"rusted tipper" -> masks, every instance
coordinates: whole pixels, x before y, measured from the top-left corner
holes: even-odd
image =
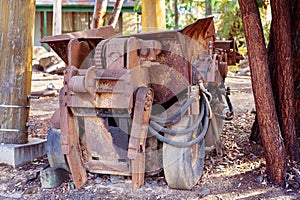
[[[163,170],[169,186],[173,188],[190,189],[195,185],[201,176],[204,163],[205,151],[216,147],[221,154],[219,135],[222,131],[223,121],[232,119],[233,111],[224,82],[227,72],[227,53],[222,53],[214,48],[215,34],[213,18],[201,19],[179,31],[167,31],[118,36],[114,35],[114,31],[109,25],[98,29],[44,38],[42,42],[47,43],[58,53],[67,64],[64,74],[64,86],[60,93],[60,108],[53,117],[52,125],[61,130],[61,145],[63,154],[67,157],[68,165],[72,174],[76,187],[81,187],[87,180],[86,170],[95,173],[110,174],[132,176],[134,190],[144,183],[144,176],[156,174]]]

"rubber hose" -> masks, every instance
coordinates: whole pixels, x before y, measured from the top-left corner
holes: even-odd
[[[203,118],[204,114],[204,103],[205,102],[201,101],[201,112],[198,118],[194,124],[190,127],[186,129],[180,130],[172,130],[164,127],[160,125],[154,121],[150,121],[150,125],[154,130],[165,133],[171,135],[184,135],[194,131],[198,127],[200,123]]]
[[[157,132],[151,127],[149,125],[149,132],[156,137],[160,141],[175,147],[181,148],[185,148],[190,147],[198,143],[203,140],[207,132],[209,125],[209,111],[207,107],[208,106],[206,106],[204,118],[204,125],[202,130],[196,138],[190,141],[186,142],[182,142],[172,141],[172,140],[161,135]]]
[[[228,121],[232,120],[234,117],[234,115],[232,115],[228,117],[227,116],[215,113],[215,116],[220,119]]]
[[[228,95],[226,94],[225,96],[226,102],[228,106],[229,110],[232,114],[228,117],[226,116],[215,113],[215,116],[220,119],[222,119],[228,121],[232,120],[234,118],[234,114],[233,113],[234,113],[234,109],[230,99]]]
[[[229,97],[229,95],[225,95],[225,98],[230,112],[234,112],[234,110],[233,106]]]
[[[189,107],[193,102],[195,99],[196,98],[193,97],[189,98],[185,104],[175,113],[165,118],[160,117],[156,116],[151,116],[150,119],[156,121],[154,122],[163,123],[169,123],[173,120],[179,115],[183,116]]]

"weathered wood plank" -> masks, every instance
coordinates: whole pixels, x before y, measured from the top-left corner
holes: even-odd
[[[18,144],[28,142],[28,139],[26,123],[29,115],[29,101],[27,97],[30,93],[31,87],[32,61],[33,51],[33,42],[35,7],[35,0],[16,0],[12,1],[4,0],[0,0],[0,59],[0,105],[2,105],[0,108],[0,143],[13,143]]]

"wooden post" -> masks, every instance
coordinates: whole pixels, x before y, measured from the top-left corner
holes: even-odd
[[[165,0],[142,0],[142,24],[143,32],[155,31],[160,30],[165,30],[166,28],[166,17]]]
[[[53,3],[53,22],[52,35],[60,35],[62,32],[62,0],[54,0]]]
[[[8,0],[0,0],[0,49],[0,143],[12,143],[19,144],[28,142],[28,137],[26,124],[29,114],[29,104],[28,95],[30,94],[31,86],[32,63],[34,24],[35,10],[35,0],[16,0],[12,1]]]

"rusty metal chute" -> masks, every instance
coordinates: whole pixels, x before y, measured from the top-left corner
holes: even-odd
[[[112,26],[106,26],[104,27],[100,27],[96,29],[87,30],[85,31],[81,31],[63,34],[62,35],[48,36],[44,37],[40,42],[43,43],[47,43],[62,59],[67,65],[68,63],[68,45],[71,39],[76,39],[80,41],[85,41],[90,45],[93,50],[99,42],[104,39],[107,39],[112,37],[116,34]]]

